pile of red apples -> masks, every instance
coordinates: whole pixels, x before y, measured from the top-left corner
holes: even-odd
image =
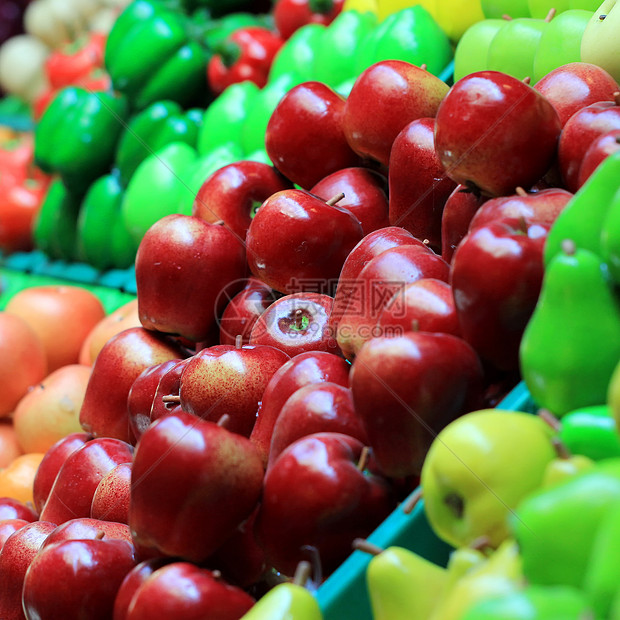
[[[552,222],[598,163],[620,143],[620,87],[603,69],[579,62],[556,69],[535,85],[489,70],[464,77],[451,88],[426,70],[401,61],[383,61],[362,72],[346,100],[321,82],[302,83],[285,95],[273,113],[266,132],[266,149],[273,165],[246,160],[220,168],[203,183],[191,215],[169,215],[150,227],[139,248],[135,264],[141,326],[124,330],[107,342],[95,361],[79,418],[84,431],[65,437],[48,451],[36,475],[33,507],[0,499],[0,517],[24,520],[5,541],[0,556],[0,618],[56,619],[240,618],[267,589],[292,575],[301,560],[311,561],[316,586],[349,555],[353,539],[368,536],[417,485],[422,462],[433,437],[459,414],[496,404],[519,380],[518,346],[538,297],[543,273],[542,250]]]

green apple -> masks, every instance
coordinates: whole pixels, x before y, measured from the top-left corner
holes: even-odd
[[[501,71],[521,80],[527,77],[532,77],[534,68],[534,61],[543,32],[551,25],[546,20],[530,18],[517,18],[506,22],[490,43],[487,64],[489,70]]]
[[[440,538],[455,547],[465,546],[482,537],[486,537],[492,547],[497,547],[509,534],[508,516],[525,496],[540,486],[547,466],[556,456],[552,441],[553,430],[541,418],[528,413],[495,409],[483,409],[463,415],[444,428],[433,441],[423,464],[421,475],[421,484],[426,514],[431,527]]]
[[[454,79],[455,81],[471,73],[487,69],[488,50],[491,42],[500,28],[504,26],[506,22],[502,19],[486,19],[476,23],[469,27],[460,39],[456,47],[454,55]]]
[[[481,5],[483,13],[486,18],[500,18],[505,15],[507,15],[513,18],[530,16],[528,0],[481,0]]]
[[[604,0],[600,6],[595,10],[583,33],[581,44],[581,61],[595,64],[606,70],[616,81],[620,81],[620,3],[615,0]]]
[[[569,9],[569,0],[529,0],[528,5],[531,17],[536,18],[544,19],[548,14],[551,9],[555,9],[556,16],[564,11]]]
[[[568,457],[559,457],[550,462],[546,468],[541,487],[546,488],[556,485],[573,476],[594,466],[594,461],[583,455],[576,454]]]
[[[591,11],[579,9],[570,9],[553,18],[544,30],[540,39],[533,67],[532,82],[535,83],[551,71],[562,65],[581,61],[581,38],[592,15]]]

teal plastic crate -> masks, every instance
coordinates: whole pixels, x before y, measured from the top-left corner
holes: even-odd
[[[373,620],[366,582],[366,568],[372,556],[362,551],[354,551],[345,561],[319,588],[316,595],[325,620],[342,620],[346,619],[365,620]],[[439,565],[445,566],[452,548],[434,534],[425,516],[422,498],[410,513],[405,512],[406,501],[393,511],[389,517],[368,537],[368,541],[382,548],[393,546],[402,546]],[[525,385],[522,381],[498,404],[497,408],[534,412],[535,406]]]

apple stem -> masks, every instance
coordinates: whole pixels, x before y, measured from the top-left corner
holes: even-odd
[[[352,545],[354,549],[368,553],[374,556],[378,555],[384,551],[384,549],[377,545],[368,541],[368,540],[361,538],[354,538]]]
[[[423,63],[420,65],[420,69],[424,70],[425,71],[426,71],[428,66],[427,63]]]
[[[213,221],[213,225],[222,226],[225,224],[224,220],[221,219],[214,222]]]
[[[219,419],[216,424],[221,427],[225,428],[228,423],[230,420],[230,415],[228,414],[223,414]]]
[[[546,409],[539,409],[537,412],[538,417],[540,417],[550,428],[556,432],[559,432],[561,429],[561,423],[559,419],[552,413]]]
[[[162,401],[165,403],[180,403],[180,395],[176,395],[170,394],[172,395],[166,395],[162,397]]]
[[[531,82],[531,77],[529,76],[527,76],[523,78],[522,81],[524,84],[529,85]]]
[[[413,319],[411,323],[411,329],[410,331],[414,332],[418,332],[419,330],[419,320],[417,319]]]
[[[220,570],[216,569],[215,569],[211,571],[211,572],[214,579],[218,580],[222,578],[222,574]]]
[[[527,196],[528,194],[524,189],[524,188],[520,186],[516,188],[515,193],[517,195],[523,197]]]
[[[551,441],[554,448],[556,452],[557,457],[564,460],[571,458],[572,454],[569,449],[563,441],[558,437],[553,437]]]
[[[239,351],[242,347],[243,336],[241,334],[237,334],[235,338],[235,348]]]
[[[572,256],[576,253],[577,248],[575,242],[571,239],[564,239],[561,244],[561,248],[563,252],[567,255]]]
[[[309,579],[311,574],[311,563],[305,560],[301,560],[297,565],[292,581],[296,585],[304,587]]]
[[[605,14],[601,14],[601,16],[600,14],[598,18],[599,20],[600,21],[604,21],[606,19],[607,15]]]
[[[102,540],[105,536],[105,532],[102,530],[98,530],[94,538],[96,540]]]
[[[370,451],[370,449],[368,446],[364,446],[362,449],[357,465],[357,469],[363,472],[367,465]]]
[[[325,202],[329,205],[332,206],[334,205],[345,197],[345,194],[341,192],[341,193],[337,194]]]
[[[551,8],[548,13],[546,17],[544,19],[545,22],[549,23],[555,16],[557,12],[556,8]]]
[[[513,19],[510,15],[506,14],[503,14],[501,17],[503,20],[510,21]]]
[[[615,105],[616,105],[620,106],[620,91],[615,91],[613,94]]]
[[[412,513],[415,508],[419,503],[422,498],[422,491],[421,487],[419,487],[414,491],[410,495],[402,505],[403,512],[406,514]]]

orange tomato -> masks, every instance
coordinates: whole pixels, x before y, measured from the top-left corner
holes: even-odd
[[[36,472],[45,453],[27,453],[17,457],[5,468],[0,471],[0,496],[13,498],[25,503],[29,503],[33,505],[33,483]]]
[[[4,312],[0,312],[0,417],[9,415],[30,387],[42,380],[47,375],[47,365],[45,348],[37,334],[23,318]]]
[[[15,294],[8,302],[5,308],[7,313],[19,316],[27,322],[38,335],[42,342],[46,351],[49,373],[65,365],[78,363],[79,355],[83,342],[92,329],[106,314],[100,299],[92,292],[79,286],[61,285],[46,285],[23,289]]]
[[[20,400],[13,414],[13,423],[19,444],[24,452],[45,452],[56,442],[71,433],[83,431],[79,421],[79,414],[92,368],[79,364],[73,364],[61,367],[49,375],[32,389]]]

